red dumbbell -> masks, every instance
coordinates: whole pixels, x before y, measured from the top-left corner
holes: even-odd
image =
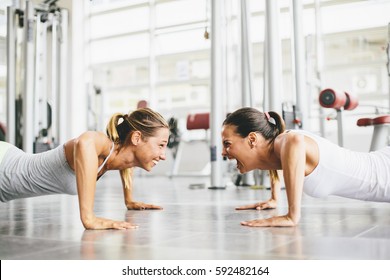
[[[358,105],[358,101],[356,97],[347,93],[347,92],[338,91],[328,88],[321,91],[319,97],[319,101],[321,106],[327,108],[333,108],[339,111],[342,107],[345,110],[351,110],[355,109]]]

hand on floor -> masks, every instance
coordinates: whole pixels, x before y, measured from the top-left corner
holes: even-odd
[[[83,222],[85,228],[88,229],[100,230],[103,229],[133,229],[138,228],[138,225],[135,225],[128,222],[122,221],[116,221],[108,219],[96,217],[94,217],[91,221],[87,222]]]
[[[277,201],[273,199],[269,199],[268,201],[255,203],[256,204],[251,204],[243,206],[237,207],[234,209],[239,210],[247,210],[254,209],[258,210],[275,209],[277,206]]]
[[[155,205],[151,204],[147,204],[142,202],[137,202],[133,201],[133,202],[126,203],[126,206],[128,210],[161,210],[164,209],[160,206]]]
[[[260,219],[248,221],[245,221],[241,222],[241,225],[253,227],[289,227],[296,226],[296,223],[290,218],[286,215],[284,216],[279,216],[273,217],[266,219]]]

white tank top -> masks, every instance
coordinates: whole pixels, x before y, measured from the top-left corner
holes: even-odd
[[[298,130],[293,130],[292,132],[301,134],[311,138],[317,143],[319,150],[319,163],[312,173],[305,177],[303,189],[306,194],[315,197],[325,197],[329,195],[335,195],[355,199],[382,202],[390,202],[390,147],[386,147],[380,150],[372,152],[360,152],[352,151],[337,145],[327,140],[309,132]]]

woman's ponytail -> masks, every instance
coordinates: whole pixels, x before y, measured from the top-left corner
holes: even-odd
[[[277,131],[275,133],[275,139],[276,137],[276,136],[284,132],[285,130],[285,123],[281,116],[277,113],[273,111],[269,111],[268,114],[270,118],[269,120],[268,120],[271,125],[275,126],[275,128]]]
[[[115,143],[119,143],[119,135],[117,129],[118,123],[121,118],[123,118],[123,115],[119,113],[113,114],[109,121],[106,128],[106,132],[109,138]]]
[[[268,121],[270,122],[271,126],[274,126],[274,136],[271,142],[275,141],[274,140],[277,136],[285,131],[285,123],[284,121],[279,114],[273,111],[269,111],[268,113],[269,119]],[[272,181],[276,182],[280,180],[278,174],[277,170],[269,170],[269,174]]]

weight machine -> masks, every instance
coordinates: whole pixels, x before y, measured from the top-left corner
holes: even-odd
[[[336,110],[337,114],[336,118],[338,127],[338,144],[343,147],[344,143],[343,114],[343,110],[354,110],[358,106],[358,102],[357,97],[346,92],[335,90],[330,88],[326,88],[321,91],[319,97],[319,102],[322,107],[327,108],[332,108]]]
[[[16,2],[7,8],[7,127],[6,140],[27,152],[40,152],[51,149],[66,140],[64,132],[66,118],[67,51],[68,11],[55,5],[58,0],[46,0],[35,6],[31,0]]]

